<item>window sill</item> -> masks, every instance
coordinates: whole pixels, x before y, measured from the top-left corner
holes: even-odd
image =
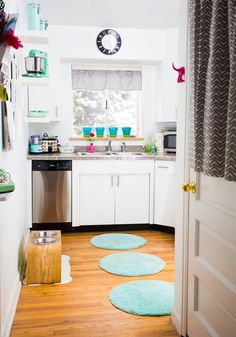
[[[134,137],[130,136],[132,137],[97,137],[99,138],[94,137],[94,141],[102,141],[106,140],[121,141],[144,141],[144,138],[142,137]],[[69,140],[74,141],[89,141],[89,138],[87,137],[73,136],[69,138]]]

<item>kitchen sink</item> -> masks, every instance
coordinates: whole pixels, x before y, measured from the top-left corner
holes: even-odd
[[[112,152],[96,152],[92,153],[86,152],[78,152],[76,153],[80,156],[102,156],[106,155],[107,156],[118,155],[118,153]]]
[[[146,154],[143,152],[96,152],[92,153],[86,152],[78,152],[76,153],[80,156],[142,156]]]
[[[131,152],[131,155],[140,156],[144,155],[146,153],[142,152]]]

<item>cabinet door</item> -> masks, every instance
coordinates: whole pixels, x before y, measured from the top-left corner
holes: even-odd
[[[125,174],[123,173],[116,176],[116,192],[115,215],[115,220],[116,224],[129,224],[150,223],[150,218],[149,214],[150,204],[149,202],[150,198],[150,174]]]
[[[158,163],[158,161],[155,166],[155,193],[154,204],[155,202],[154,209],[154,223],[162,225],[170,226],[174,227],[175,205],[175,163],[162,162]]]
[[[79,215],[79,221],[80,225],[95,225],[114,224],[114,188],[113,184],[114,178],[113,174],[80,174],[79,179],[79,205],[78,209]]]

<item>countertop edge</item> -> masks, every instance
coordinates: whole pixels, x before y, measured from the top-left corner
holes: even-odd
[[[122,156],[117,155],[115,156],[105,156],[100,155],[96,156],[97,155],[89,156],[80,156],[77,154],[60,154],[56,153],[58,154],[35,154],[37,155],[29,154],[27,155],[27,159],[30,160],[151,160],[176,161],[176,157],[175,155],[165,154],[157,155],[149,154],[145,154],[141,156],[135,156],[127,154],[127,156],[122,155]]]

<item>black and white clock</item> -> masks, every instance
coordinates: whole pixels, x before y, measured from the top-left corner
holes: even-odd
[[[96,42],[97,44],[98,49],[104,54],[107,55],[112,55],[118,52],[121,47],[122,42],[121,39],[120,35],[114,30],[112,29],[105,29],[98,34]]]

